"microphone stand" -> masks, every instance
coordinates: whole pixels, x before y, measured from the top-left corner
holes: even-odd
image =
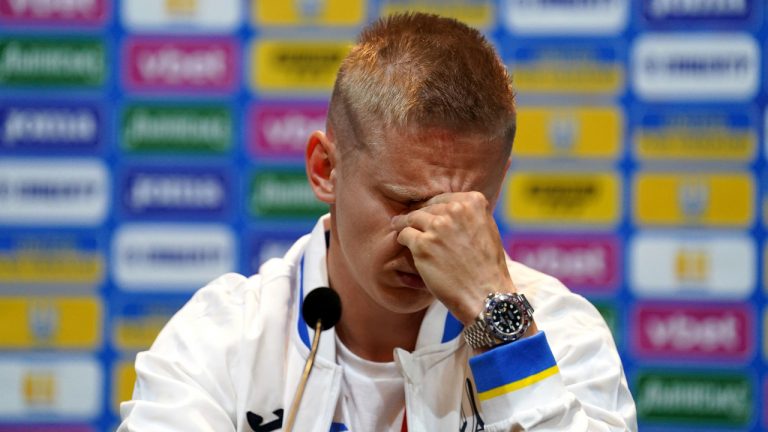
[[[295,419],[303,394],[308,378],[312,368],[319,343],[320,337],[322,330],[322,320],[318,319],[315,327],[315,331],[312,342],[310,353],[308,357],[295,395],[289,411],[286,423],[285,431],[292,432]]]
[[[338,322],[341,316],[341,300],[335,291],[327,287],[318,287],[310,292],[306,297],[301,311],[302,317],[308,326],[314,325],[315,330],[309,355],[305,364],[304,370],[286,420],[284,431],[292,432],[298,410],[316,355],[322,331],[330,329]]]

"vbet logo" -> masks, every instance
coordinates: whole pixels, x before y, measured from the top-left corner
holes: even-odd
[[[633,148],[637,157],[643,160],[703,160],[747,162],[753,160],[757,147],[758,121],[756,113],[752,109],[739,106],[725,106],[716,108],[698,107],[663,107],[646,105],[633,119]]]
[[[187,38],[169,37],[165,38],[143,37],[134,37],[128,39],[123,48],[123,84],[133,91],[208,92],[223,93],[233,91],[237,85],[239,61],[237,57],[238,49],[235,39],[219,37],[213,38]]]
[[[84,87],[88,88],[99,87],[105,83],[108,69],[107,62],[107,50],[104,40],[99,38],[87,37],[13,36],[0,36],[0,86],[41,86]]]
[[[229,215],[231,208],[231,179],[225,167],[181,167],[172,169],[160,167],[134,167],[128,169],[122,174],[121,185],[121,209],[125,215],[133,217],[163,218],[168,217],[183,217],[222,218]]]
[[[250,133],[247,139],[249,152],[255,157],[303,159],[308,139],[311,133],[317,130],[325,131],[325,125],[327,113],[327,102],[304,102],[298,101],[289,103],[262,102],[252,106],[248,110],[246,123],[250,126]]]
[[[644,0],[643,5],[643,15],[645,19],[654,24],[705,21],[713,21],[718,23],[729,22],[741,23],[747,20],[755,14],[755,0],[695,0],[691,1],[669,0]]]
[[[124,0],[121,3],[121,14],[124,25],[135,32],[159,32],[181,30],[185,32],[228,33],[235,31],[243,19],[242,2],[237,0]]]
[[[38,152],[47,154],[60,152],[64,153],[95,152],[100,148],[104,130],[104,118],[103,107],[96,102],[78,101],[74,102],[58,101],[16,101],[12,102],[0,101],[0,154],[5,153],[24,152],[33,153]]]
[[[512,33],[549,35],[556,34],[587,34],[616,35],[622,32],[626,25],[629,13],[630,2],[623,0],[507,0],[502,2],[502,17],[505,25]]]
[[[670,359],[728,361],[746,361],[754,351],[755,337],[754,330],[755,322],[754,313],[747,305],[722,303],[717,304],[685,303],[641,303],[634,308],[632,329],[633,333],[632,342],[634,351],[641,357]]]
[[[634,380],[633,393],[635,397],[638,419],[643,424],[670,424],[706,427],[732,427],[741,428],[746,427],[752,422],[754,415],[755,400],[754,378],[748,372],[740,372],[702,369],[696,370],[642,370],[637,373]]]
[[[196,290],[215,278],[225,273],[233,271],[237,268],[236,241],[234,234],[228,226],[217,224],[158,224],[137,224],[120,225],[113,238],[112,247],[112,273],[118,286],[129,291],[166,291],[189,292]]]
[[[524,235],[511,236],[506,244],[510,257],[514,260],[555,277],[575,291],[592,294],[613,292],[616,288],[621,273],[619,239],[614,236],[582,236]]]
[[[628,277],[633,293],[639,297],[654,298],[745,300],[751,295],[756,285],[757,263],[757,252],[754,240],[745,234],[740,233],[728,234],[710,234],[704,235],[699,231],[658,232],[642,231],[631,239],[629,247],[629,272]]]
[[[224,154],[233,146],[234,130],[234,118],[231,106],[214,104],[157,104],[134,102],[125,106],[121,112],[120,121],[120,143],[123,150],[130,153],[177,153],[200,154]]]
[[[0,223],[19,225],[97,225],[104,221],[109,208],[110,194],[110,184],[109,173],[102,161],[94,159],[6,159],[0,160]]]
[[[104,278],[105,268],[105,259],[101,242],[94,235],[78,233],[67,233],[59,230],[55,233],[28,233],[16,231],[6,234],[0,234],[0,286],[16,287],[21,286],[28,292],[37,287],[47,289],[55,288],[58,292],[69,287],[83,288],[88,291],[95,291]]]
[[[746,33],[690,33],[656,34],[651,33],[642,35],[636,39],[632,51],[632,83],[634,91],[644,100],[730,100],[739,101],[751,99],[757,93],[760,73],[760,55],[758,46],[754,38]]]
[[[0,23],[18,25],[41,24],[45,25],[54,24],[70,24],[94,26],[104,24],[109,14],[110,4],[107,0],[0,0]]]

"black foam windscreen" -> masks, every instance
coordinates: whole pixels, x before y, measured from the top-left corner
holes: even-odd
[[[340,297],[333,289],[326,287],[320,287],[311,291],[304,300],[302,308],[302,315],[305,321],[309,326],[314,328],[319,320],[321,321],[322,330],[326,330],[334,326],[340,319],[342,310]]]

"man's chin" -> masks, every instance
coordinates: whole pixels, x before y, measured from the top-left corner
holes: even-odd
[[[422,289],[405,286],[398,286],[388,288],[380,300],[383,306],[387,309],[393,312],[403,314],[413,314],[424,310],[431,305],[434,300],[433,296],[426,288]]]

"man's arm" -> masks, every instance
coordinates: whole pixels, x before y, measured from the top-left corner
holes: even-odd
[[[122,422],[117,432],[198,431],[235,431],[235,391],[229,373],[232,369],[230,348],[238,343],[241,325],[241,313],[235,310],[228,297],[231,287],[245,280],[244,276],[229,274],[221,277],[196,293],[193,297],[166,325],[149,350],[138,354],[135,365],[137,377],[132,401],[122,403],[120,409]]]
[[[611,335],[601,317],[586,300],[572,294],[560,285],[561,290],[532,290],[548,294],[531,299],[535,309],[533,326],[523,339],[475,355],[470,362],[484,414],[487,431],[524,430],[636,430],[635,409]],[[393,228],[399,232],[397,240],[411,251],[416,267],[429,290],[466,326],[472,323],[482,310],[485,296],[490,292],[518,292],[517,281],[513,282],[491,207],[485,196],[478,192],[443,193],[425,202],[423,206],[404,215],[395,216],[392,221]],[[546,317],[537,324],[536,316]],[[552,279],[550,284],[560,284]]]

